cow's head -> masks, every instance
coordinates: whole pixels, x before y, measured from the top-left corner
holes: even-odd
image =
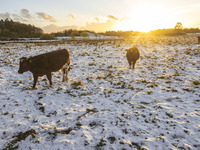
[[[29,70],[31,61],[30,58],[23,57],[19,59],[21,60],[20,61],[18,73],[22,74],[23,73]]]
[[[139,51],[137,47],[135,46],[134,46],[130,48],[126,51],[131,51],[131,52],[135,51]]]

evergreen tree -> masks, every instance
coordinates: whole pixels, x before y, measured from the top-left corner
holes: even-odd
[[[0,37],[3,38],[27,38],[36,37],[40,37],[40,36],[42,33],[43,32],[42,29],[39,28],[29,24],[29,25],[18,22],[14,22],[13,20],[5,19],[6,20],[1,19],[0,22]]]

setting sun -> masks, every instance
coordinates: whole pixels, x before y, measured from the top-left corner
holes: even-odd
[[[120,21],[116,24],[116,30],[126,30],[124,31],[133,30],[147,32],[147,31],[154,30],[159,28],[163,28],[168,27],[171,25],[173,25],[173,19],[171,14],[170,11],[163,7],[155,5],[148,5],[140,5],[138,6],[130,12],[129,16],[127,19]]]

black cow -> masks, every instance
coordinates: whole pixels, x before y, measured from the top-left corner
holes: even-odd
[[[20,60],[20,64],[18,72],[19,73],[21,74],[27,71],[28,71],[32,72],[34,79],[33,89],[35,88],[38,80],[38,77],[41,76],[46,75],[49,81],[51,87],[52,83],[52,77],[51,72],[55,72],[61,69],[62,69],[63,73],[63,82],[68,80],[68,74],[70,70],[70,55],[67,49],[61,49],[63,50],[58,50],[46,53],[31,57],[27,58],[28,57],[22,57]]]
[[[135,68],[135,64],[138,59],[139,59],[140,55],[140,53],[137,47],[132,47],[128,49],[126,55],[126,57],[128,61],[130,67],[130,69],[132,65],[133,69]]]

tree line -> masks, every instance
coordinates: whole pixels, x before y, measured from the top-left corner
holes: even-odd
[[[116,36],[120,37],[135,36],[149,36],[147,35],[152,36],[172,36],[181,35],[185,35],[189,33],[200,33],[200,29],[198,28],[188,28],[178,29],[173,28],[169,29],[159,29],[147,32],[130,31],[107,31],[104,33],[100,33],[107,36]]]
[[[48,34],[43,34],[43,30],[42,29],[29,24],[24,24],[19,22],[15,22],[12,20],[7,19],[3,20],[1,18],[0,23],[0,40],[10,38],[30,38],[39,37],[42,39],[54,39],[55,37],[62,36],[69,36],[73,39],[77,36],[89,38],[89,33],[94,33],[95,35],[100,34],[108,36],[116,36],[120,37],[135,36],[151,35],[158,36],[162,35],[166,36],[183,35],[184,35],[188,33],[200,33],[200,29],[198,28],[183,28],[182,23],[178,22],[177,23],[175,27],[170,29],[160,29],[148,32],[130,31],[107,31],[103,33],[97,33],[89,31],[73,30],[74,29],[65,30],[61,32],[59,32]]]
[[[172,36],[181,35],[185,35],[189,33],[200,33],[200,29],[198,28],[183,28],[182,24],[181,22],[177,22],[174,28],[163,29],[159,29],[148,32],[129,31],[108,31],[104,33],[101,33],[108,36],[137,36],[139,35],[140,36],[150,35],[157,36]]]
[[[61,32],[51,33],[56,36],[62,36],[60,37],[65,36],[70,36],[72,39],[76,36],[85,37],[89,37],[89,34],[87,34],[91,31],[83,30],[85,31],[73,29],[68,29],[70,30],[65,30]]]
[[[0,37],[1,39],[6,38],[26,38],[41,37],[39,36],[43,33],[42,29],[29,24],[29,25],[18,22],[14,22],[13,20],[5,19],[6,20],[1,19],[0,22]]]
[[[167,36],[172,36],[181,35],[185,35],[189,33],[200,33],[200,29],[198,28],[187,28],[179,29],[173,28],[175,29],[171,28],[173,29],[160,29],[152,31],[151,31],[148,33],[146,34],[151,35],[158,36],[162,35]]]
[[[12,21],[14,20],[4,19],[6,20],[1,19],[0,22],[0,40],[14,39],[23,38],[39,38],[43,40],[51,40],[56,38],[54,37],[63,36],[70,36],[73,40],[76,36],[85,37],[89,37],[88,31],[83,31],[75,30],[71,29],[62,31],[63,32],[59,32],[48,34],[44,34],[42,29],[34,26],[35,25],[26,24],[18,22]]]
[[[121,37],[132,36],[136,36],[141,35],[142,32],[136,31],[107,31],[103,33],[100,33],[107,36],[116,36]]]

